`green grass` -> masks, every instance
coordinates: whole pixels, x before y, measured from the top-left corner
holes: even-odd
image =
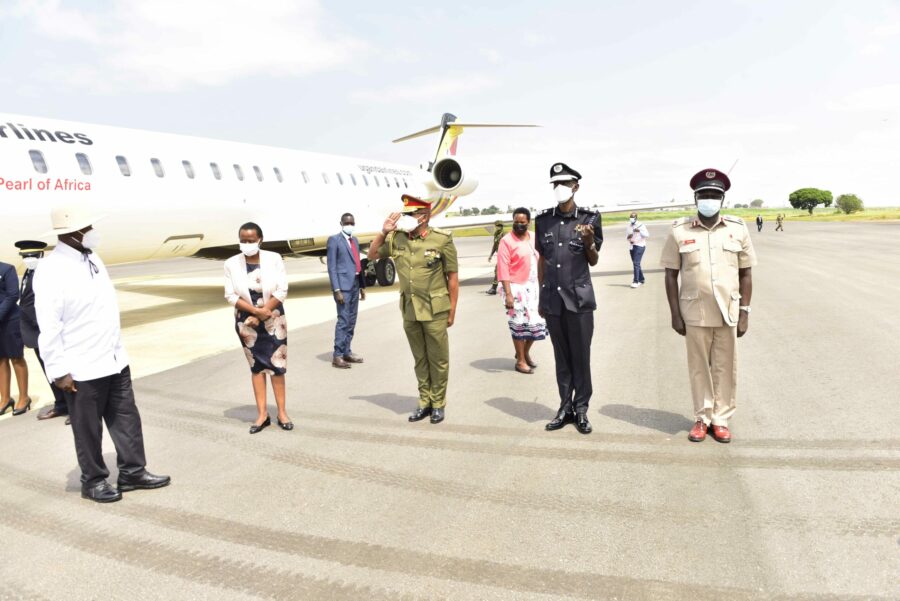
[[[833,207],[816,209],[811,217],[806,211],[801,211],[791,208],[735,209],[723,210],[724,214],[740,217],[749,223],[754,223],[757,214],[762,215],[764,220],[774,228],[776,214],[783,213],[786,221],[871,221],[900,220],[900,207],[878,207],[847,215],[837,211]],[[670,221],[682,217],[695,215],[697,211],[691,210],[681,211],[648,211],[639,213],[640,221]],[[452,230],[454,237],[488,236],[494,232],[494,224],[482,226],[456,229]],[[629,216],[626,212],[603,216],[603,225],[627,222]],[[505,222],[505,232],[510,231],[511,223]]]

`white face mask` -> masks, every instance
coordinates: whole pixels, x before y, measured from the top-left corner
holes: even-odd
[[[345,235],[349,236],[352,236],[354,231],[355,231],[355,226],[351,225],[346,225],[342,227],[342,231]]]
[[[255,256],[259,251],[259,241],[254,243],[240,243],[240,250],[245,256],[250,257]]]
[[[563,204],[569,201],[573,197],[574,193],[573,189],[563,184],[558,184],[553,189],[553,195],[555,199],[559,204]]]
[[[419,221],[414,217],[410,215],[403,215],[396,221],[396,226],[399,231],[406,232],[410,232],[416,229],[419,225]]]
[[[23,262],[26,267],[26,269],[31,270],[35,269],[39,261],[39,257],[23,257]]]
[[[635,224],[636,222],[636,218],[632,217],[629,220],[631,224]]]
[[[92,229],[83,235],[81,245],[86,249],[92,250],[98,248],[100,241],[100,235],[96,230]]]
[[[706,198],[697,200],[697,207],[700,214],[706,217],[712,217],[720,211],[722,203],[722,199],[714,199]]]

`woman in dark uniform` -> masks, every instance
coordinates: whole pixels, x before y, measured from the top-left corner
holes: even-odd
[[[250,428],[250,433],[254,434],[272,424],[267,411],[266,386],[266,374],[270,376],[278,410],[277,423],[283,430],[293,430],[293,425],[286,412],[285,378],[287,355],[287,329],[283,303],[287,296],[288,286],[284,264],[280,254],[259,249],[263,238],[261,229],[256,223],[245,223],[239,231],[241,253],[227,260],[225,264],[225,297],[235,308],[235,328],[250,366],[252,383],[259,417]]]
[[[28,373],[27,364],[24,358],[24,345],[21,335],[18,304],[19,296],[19,284],[16,272],[12,265],[0,262],[0,416],[13,408],[13,415],[21,415],[29,410],[32,402],[28,395]],[[15,373],[19,391],[18,401],[14,404],[11,398],[11,373],[10,362]]]

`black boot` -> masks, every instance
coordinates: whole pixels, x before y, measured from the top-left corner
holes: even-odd
[[[584,434],[588,434],[592,432],[592,427],[585,413],[577,413],[575,420],[575,424],[576,428],[580,433]]]

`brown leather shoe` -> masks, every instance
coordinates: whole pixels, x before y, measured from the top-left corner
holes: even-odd
[[[706,438],[708,427],[702,420],[698,420],[693,427],[690,432],[688,437],[690,441],[695,442],[702,442]]]
[[[343,359],[348,363],[363,363],[364,359],[361,357],[352,353],[344,356]]]
[[[348,369],[352,366],[342,357],[334,357],[332,362],[332,366],[336,368],[344,369]]]
[[[723,443],[727,443],[731,442],[731,435],[729,429],[725,426],[712,425],[710,429],[711,434],[714,439],[718,442]]]
[[[50,406],[45,408],[41,410],[37,416],[37,420],[45,420],[63,416],[67,415],[67,413],[62,413],[57,411],[54,406]]]

